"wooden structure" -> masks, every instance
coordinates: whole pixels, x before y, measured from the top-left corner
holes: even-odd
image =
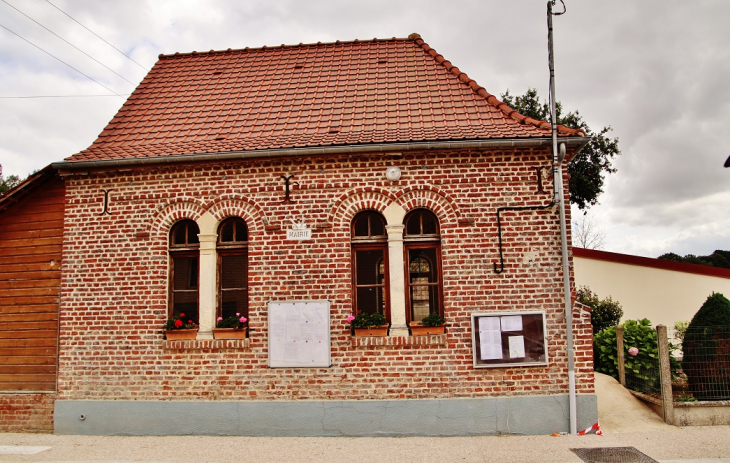
[[[64,185],[52,169],[44,169],[34,175],[0,199],[0,391],[56,391],[59,309],[59,295],[62,253],[64,198]]]

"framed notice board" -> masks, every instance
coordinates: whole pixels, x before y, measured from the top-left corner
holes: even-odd
[[[507,312],[473,313],[471,317],[472,328],[473,361],[476,368],[548,365],[548,354],[545,338],[546,328],[544,311],[529,312]]]
[[[268,340],[269,366],[273,368],[280,367],[331,367],[330,310],[330,301],[273,301],[268,303]]]

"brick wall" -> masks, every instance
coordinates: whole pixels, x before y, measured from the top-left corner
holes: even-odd
[[[54,409],[55,393],[31,393],[27,394],[15,393],[6,394],[0,393],[0,432],[53,432],[53,413]]]
[[[399,156],[370,155],[293,158],[166,166],[68,175],[60,324],[59,399],[375,399],[491,396],[568,393],[558,208],[539,211],[507,212],[502,214],[505,272],[496,275],[492,264],[499,261],[496,212],[500,206],[541,205],[551,202],[551,182],[545,168],[545,193],[539,194],[535,166],[550,166],[549,149],[524,149],[520,151],[477,151],[407,152]],[[394,201],[407,210],[425,206],[436,213],[441,223],[444,299],[447,334],[432,341],[398,339],[380,343],[353,343],[346,320],[352,308],[349,225],[353,216],[363,208],[382,210]],[[166,318],[168,269],[167,237],[171,224],[182,218],[198,219],[206,210],[220,220],[231,215],[242,216],[249,228],[249,297],[250,339],[232,348],[213,342],[192,342],[185,348],[163,341],[161,328]],[[269,300],[327,299],[331,301],[332,367],[307,369],[267,368],[266,305]],[[476,311],[546,310],[550,364],[546,367],[476,369],[472,367],[470,314]],[[577,384],[579,393],[593,393],[588,317],[576,310]],[[303,219],[312,229],[312,241],[287,241],[288,218]],[[280,176],[295,174],[290,204],[282,204],[285,186]],[[385,180],[384,172],[389,165],[398,165],[404,173],[398,183]],[[111,189],[108,215],[99,215],[103,209],[103,190]]]

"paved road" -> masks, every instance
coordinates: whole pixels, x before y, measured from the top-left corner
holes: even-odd
[[[714,427],[675,428],[660,432],[606,433],[602,436],[539,436],[424,438],[264,438],[238,437],[106,437],[38,435],[24,434],[0,434],[0,446],[9,446],[17,451],[27,446],[45,446],[51,448],[32,455],[3,455],[0,450],[0,462],[243,462],[513,462],[582,462],[570,449],[578,447],[633,447],[654,459],[663,462],[717,462],[730,463],[730,426]]]

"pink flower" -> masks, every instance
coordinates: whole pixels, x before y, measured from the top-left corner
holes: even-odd
[[[247,321],[247,319],[246,318],[242,316],[242,318],[241,316],[239,320],[240,322],[241,323],[246,323]]]
[[[219,322],[223,320],[223,318],[222,317],[218,317],[217,320],[217,322]]]
[[[639,351],[639,349],[635,347],[631,347],[628,351],[629,354],[633,356],[634,356],[638,355]]]
[[[240,313],[236,313],[236,316],[240,316]]]
[[[350,323],[356,318],[352,315],[349,315],[347,318],[347,322]]]

